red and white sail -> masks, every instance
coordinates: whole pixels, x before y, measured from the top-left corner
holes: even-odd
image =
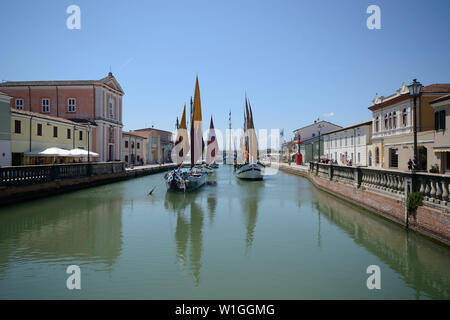
[[[210,165],[216,162],[216,155],[218,154],[219,150],[218,146],[217,137],[214,129],[213,120],[211,116],[211,120],[208,138],[206,156],[206,165]]]

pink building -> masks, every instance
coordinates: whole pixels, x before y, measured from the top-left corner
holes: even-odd
[[[63,118],[90,125],[90,142],[91,150],[99,154],[99,161],[121,160],[122,136],[122,97],[124,93],[121,87],[110,71],[107,77],[97,80],[42,81],[17,81],[0,83],[0,90],[13,97],[10,102],[12,108],[22,110],[35,112]]]

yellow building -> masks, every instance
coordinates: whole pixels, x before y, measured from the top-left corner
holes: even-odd
[[[15,109],[11,109],[11,147],[12,165],[45,164],[51,160],[40,157],[26,156],[26,153],[41,151],[48,148],[55,147],[68,150],[77,148],[88,150],[88,127],[66,119],[50,116],[38,113]],[[71,161],[68,159],[59,159],[58,162],[66,162]]]
[[[147,145],[148,140],[146,134],[138,132],[122,132],[122,144],[123,142],[122,151],[122,158],[121,160],[125,162],[127,166],[131,166],[142,165],[147,164]]]
[[[369,108],[372,112],[373,123],[372,128],[372,149],[370,155],[369,163],[374,167],[389,169],[408,170],[408,160],[413,158],[414,151],[413,146],[413,98],[409,93],[408,87],[403,83],[402,87],[397,90],[394,94],[386,97],[376,95],[372,105]],[[432,150],[435,138],[434,124],[435,114],[430,102],[435,99],[450,93],[450,84],[431,84],[422,88],[421,92],[416,101],[417,119],[418,161],[418,166],[420,170],[428,170],[434,165],[441,162]]]

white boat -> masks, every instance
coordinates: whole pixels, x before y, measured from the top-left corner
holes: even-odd
[[[264,175],[264,166],[258,160],[258,143],[254,127],[253,116],[251,106],[246,96],[245,101],[244,124],[244,135],[241,140],[241,146],[236,165],[235,164],[236,176],[241,179],[252,180],[262,180]]]
[[[241,179],[250,180],[262,180],[264,175],[264,168],[261,164],[257,163],[252,163],[254,164],[245,164],[237,167],[236,172],[237,177]]]

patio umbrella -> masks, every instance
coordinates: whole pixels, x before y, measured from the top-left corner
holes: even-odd
[[[69,155],[73,157],[87,157],[88,155],[92,157],[99,157],[99,154],[91,151],[87,152],[89,151],[82,149],[80,149],[76,148],[78,149],[73,149],[69,151]]]

